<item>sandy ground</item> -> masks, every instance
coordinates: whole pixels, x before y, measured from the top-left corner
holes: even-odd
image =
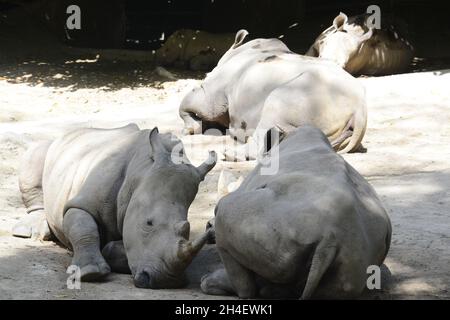
[[[217,267],[218,259],[213,246],[205,247],[187,271],[191,283],[188,288],[177,290],[148,290],[135,288],[129,275],[111,274],[104,283],[83,283],[80,291],[67,289],[65,271],[71,260],[70,253],[52,242],[42,242],[11,237],[10,229],[25,213],[17,186],[17,170],[19,158],[29,144],[39,139],[56,137],[66,130],[82,126],[113,127],[135,122],[142,128],[151,128],[157,125],[163,133],[170,131],[181,137],[182,122],[178,115],[178,105],[184,94],[198,82],[198,74],[187,80],[185,74],[175,74],[185,79],[168,82],[154,74],[151,69],[127,68],[126,72],[137,80],[132,85],[121,83],[122,73],[120,64],[113,74],[103,74],[97,62],[79,61],[55,66],[43,65],[36,62],[0,68],[0,299],[211,299],[216,297],[203,295],[198,286],[200,275]],[[387,77],[359,79],[367,88],[369,116],[368,128],[364,142],[368,153],[343,155],[376,189],[392,220],[393,228],[392,244],[386,263],[388,270],[383,278],[382,290],[367,293],[363,298],[376,299],[437,299],[450,298],[450,74],[444,71],[407,74]],[[189,212],[193,236],[202,231],[207,220],[212,216],[217,197],[217,182],[220,171],[225,167],[241,175],[252,169],[253,163],[230,163],[221,161],[201,185],[200,190]],[[198,164],[206,158],[208,149],[222,150],[226,138],[209,136],[182,137],[192,163]]]

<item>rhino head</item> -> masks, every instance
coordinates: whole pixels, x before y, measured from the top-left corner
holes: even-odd
[[[212,128],[217,128],[223,131],[229,126],[228,101],[226,96],[223,82],[215,81],[212,79],[206,78],[200,86],[192,89],[183,99],[180,105],[179,114],[184,122],[184,134],[201,134],[206,130]]]
[[[209,158],[197,168],[186,161],[176,164],[171,159],[171,155],[156,128],[151,131],[149,138],[152,151],[153,164],[145,170],[139,170],[140,176],[136,181],[131,183],[130,197],[123,220],[122,236],[129,266],[132,273],[135,285],[142,288],[176,288],[184,285],[184,271],[196,254],[209,239],[209,232],[204,233],[198,240],[189,241],[190,226],[187,220],[188,209],[197,194],[199,184],[210,170],[214,167],[217,160],[215,152],[210,152]]]
[[[180,64],[183,60],[183,52],[185,51],[185,47],[188,40],[191,35],[187,30],[178,30],[168,37],[166,41],[162,47],[156,50],[155,57],[155,62],[160,65],[174,65],[178,61]]]
[[[359,20],[364,19],[364,16],[353,17],[349,23],[349,18],[343,13],[341,13],[333,19],[333,25],[324,31],[315,42],[306,54],[307,55],[314,56],[330,60],[336,63],[344,69],[347,64],[359,51],[364,43],[373,37],[373,27],[369,28],[365,26],[365,21],[360,22]],[[359,21],[353,21],[356,17]]]
[[[229,125],[228,104],[226,93],[226,88],[229,82],[222,79],[230,78],[233,74],[233,69],[222,66],[236,53],[236,49],[242,45],[248,33],[246,30],[239,30],[235,37],[235,41],[227,52],[222,56],[217,65],[206,77],[200,86],[194,88],[186,94],[180,104],[179,113],[184,122],[184,134],[200,134],[208,128],[218,128],[222,130],[226,129]]]

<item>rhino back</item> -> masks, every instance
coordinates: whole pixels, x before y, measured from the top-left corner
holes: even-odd
[[[139,131],[136,125],[130,125],[125,127],[116,129],[83,129],[72,131],[56,141],[50,146],[47,156],[44,170],[43,181],[44,203],[47,219],[52,230],[60,241],[68,246],[68,242],[63,233],[62,224],[65,211],[70,207],[75,207],[85,210],[94,215],[98,223],[111,226],[116,225],[115,218],[111,213],[114,209],[115,201],[114,195],[122,177],[124,168],[130,155],[130,149],[134,147],[133,142],[137,139]],[[109,226],[106,232],[111,231]]]
[[[390,222],[373,188],[333,150],[324,136],[313,129],[313,135],[308,135],[309,145],[300,139],[294,139],[295,135],[281,145],[279,161],[280,170],[274,175],[260,175],[261,164],[257,166],[238,189],[222,199],[218,205],[215,224],[217,245],[228,249],[243,264],[265,278],[274,281],[289,282],[299,270],[300,261],[306,262],[313,249],[326,234],[333,234],[343,255],[358,256],[365,265],[382,263],[387,251],[386,239],[390,231]],[[350,256],[338,257],[344,260]],[[265,267],[259,269],[258,264]]]
[[[290,53],[259,53],[234,82],[229,91],[229,101],[230,129],[256,129],[260,124],[260,129],[269,129],[271,126],[289,124],[296,127],[314,118],[321,123],[315,124],[328,132],[325,133],[332,139],[340,134],[339,129],[343,128],[355,110],[365,104],[365,96],[364,89],[360,83],[348,73],[331,63],[317,59]],[[308,117],[308,113],[316,113],[318,109],[321,113],[321,117]],[[335,102],[340,104],[339,112],[336,112]],[[276,90],[281,90],[278,95]],[[258,83],[257,87],[253,83]]]
[[[342,188],[336,176],[329,178],[305,172],[290,172],[280,173],[275,176],[264,179],[255,179],[247,187],[233,193],[223,199],[218,208],[215,224],[216,228],[216,241],[218,245],[225,248],[244,265],[266,279],[278,283],[288,283],[296,279],[299,274],[306,274],[308,263],[314,249],[324,236],[331,233],[335,235],[338,243],[344,248],[350,244],[345,237],[346,230],[339,229],[339,223],[345,224],[347,228],[358,230],[358,212],[352,207],[353,193],[346,188]],[[362,255],[362,249],[367,246],[364,237],[357,231],[354,238],[361,247],[354,250]]]
[[[288,47],[284,43],[278,39],[254,39],[236,48],[230,48],[221,58],[218,63],[218,67],[219,67],[232,60],[234,65],[239,64],[236,60],[233,60],[236,56],[240,58],[238,59],[247,58],[251,59],[251,55],[258,54],[262,51],[273,52],[290,51]]]

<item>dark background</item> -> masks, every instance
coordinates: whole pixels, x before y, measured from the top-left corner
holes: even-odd
[[[0,0],[0,14],[4,15],[15,7],[24,7],[31,16],[45,26],[49,34],[72,46],[102,48],[157,49],[162,43],[161,36],[164,32],[164,40],[175,30],[185,28],[198,29],[213,32],[235,32],[242,28],[248,29],[252,37],[278,37],[283,35],[283,39],[292,50],[302,53],[309,47],[320,32],[331,24],[333,18],[341,11],[349,15],[362,14],[370,4],[380,5],[382,12],[382,22],[395,24],[400,34],[407,38],[415,47],[419,56],[430,57],[450,57],[450,11],[448,1],[398,0],[382,0],[376,1],[352,0],[342,1],[320,0],[156,0],[148,1],[122,0]],[[69,4],[76,4],[81,7],[83,28],[79,31],[65,30],[65,22],[68,16],[65,11]],[[14,37],[14,29],[8,35]],[[0,36],[2,26],[0,22]]]

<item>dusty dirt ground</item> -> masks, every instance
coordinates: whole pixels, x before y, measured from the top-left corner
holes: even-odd
[[[53,40],[29,31],[19,18],[20,23],[3,24],[0,34],[2,49],[0,53],[0,299],[213,299],[218,297],[203,295],[199,289],[199,279],[205,273],[216,268],[219,261],[213,246],[205,247],[187,271],[190,282],[189,288],[174,290],[149,290],[135,288],[129,275],[111,274],[104,283],[83,283],[80,290],[69,290],[66,285],[67,275],[65,271],[71,260],[70,252],[52,242],[42,242],[11,237],[11,227],[25,214],[18,189],[17,170],[20,157],[31,142],[41,139],[54,138],[67,130],[79,127],[115,127],[134,122],[144,129],[158,126],[161,132],[172,132],[182,138],[188,155],[195,165],[206,159],[208,149],[222,151],[227,138],[208,136],[181,136],[182,122],[178,115],[178,106],[184,94],[198,82],[203,74],[172,71],[180,80],[170,81],[157,73],[150,64],[103,61],[94,54],[81,57],[65,57]],[[368,299],[450,299],[450,75],[449,70],[422,72],[385,77],[359,79],[367,88],[369,120],[364,143],[368,153],[343,155],[376,189],[392,220],[393,236],[382,283],[382,290],[369,292],[362,297]],[[211,217],[217,200],[217,183],[220,172],[225,168],[244,176],[255,164],[251,162],[233,163],[220,161],[202,184],[189,213],[193,236],[201,232]],[[15,37],[9,37],[8,26],[15,29]]]
[[[31,142],[45,138],[52,138],[71,128],[87,126],[114,127],[134,122],[142,128],[151,128],[156,125],[164,132],[173,132],[182,138],[193,163],[198,164],[206,157],[208,149],[222,150],[226,138],[210,136],[181,136],[182,122],[178,116],[177,107],[184,94],[198,82],[198,74],[189,80],[185,74],[174,73],[183,80],[166,81],[151,70],[138,66],[126,69],[132,74],[138,73],[146,75],[146,83],[139,85],[129,85],[116,82],[124,71],[116,67],[103,68],[95,62],[78,61],[76,68],[65,65],[40,65],[36,63],[14,66],[1,66],[0,72],[0,141],[0,299],[212,299],[217,297],[203,295],[198,286],[201,275],[217,266],[219,260],[212,246],[205,247],[188,270],[190,284],[188,288],[177,290],[148,290],[135,288],[129,275],[111,274],[104,283],[83,283],[80,291],[67,289],[65,271],[71,260],[70,253],[52,242],[42,242],[11,237],[10,229],[25,214],[17,184],[17,167],[21,155]],[[359,78],[367,89],[369,117],[368,129],[364,141],[367,153],[343,155],[376,189],[392,219],[393,229],[392,245],[387,260],[381,290],[367,293],[362,297],[369,299],[441,299],[450,298],[450,121],[450,73],[443,71],[407,74],[376,78]],[[206,221],[212,216],[217,197],[217,179],[223,167],[240,174],[248,172],[255,163],[230,163],[221,161],[203,183],[189,213],[193,235],[203,231]],[[106,79],[119,84],[105,89]]]

